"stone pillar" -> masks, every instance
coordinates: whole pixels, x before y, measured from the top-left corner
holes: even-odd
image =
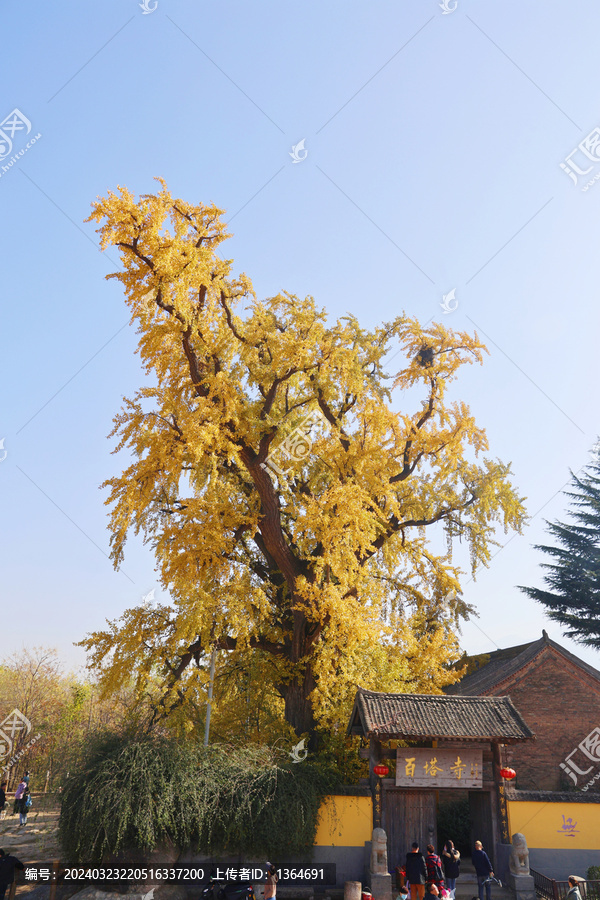
[[[530,873],[529,860],[529,853],[525,836],[521,833],[517,833],[512,836],[512,843],[509,861],[509,871],[507,882],[516,895],[516,900],[536,900],[536,896],[534,880]]]
[[[346,881],[344,887],[344,900],[361,900],[362,890],[362,886],[361,882],[353,881]]]
[[[388,872],[387,853],[387,836],[385,830],[378,827],[373,830],[370,870],[371,892],[374,900],[392,900],[392,875]]]
[[[515,875],[510,871],[506,882],[510,888],[515,892],[516,900],[536,900],[536,896],[534,880],[533,876],[529,875]]]

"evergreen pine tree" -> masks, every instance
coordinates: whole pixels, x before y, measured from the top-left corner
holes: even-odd
[[[585,645],[600,648],[600,445],[595,445],[592,462],[584,468],[581,478],[571,472],[572,490],[563,492],[570,501],[569,517],[574,521],[570,523],[559,522],[547,523],[548,530],[559,546],[534,545],[553,559],[554,563],[542,563],[547,590],[519,586],[527,595],[545,606],[550,618],[564,626],[563,634]]]

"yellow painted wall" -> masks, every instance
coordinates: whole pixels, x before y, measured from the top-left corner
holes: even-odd
[[[511,835],[517,832],[524,833],[528,846],[534,848],[561,849],[600,849],[600,804],[544,802],[508,801],[509,830]]]
[[[319,817],[315,845],[322,846],[362,847],[366,841],[370,841],[372,836],[373,822],[373,810],[371,797],[365,796],[349,796],[334,795],[325,798],[319,811]]]

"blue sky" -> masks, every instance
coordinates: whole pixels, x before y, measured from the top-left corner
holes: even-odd
[[[154,190],[153,176],[164,176],[172,192],[192,202],[213,202],[225,209],[234,235],[222,251],[252,278],[258,294],[312,294],[333,318],[351,311],[367,326],[406,312],[426,321],[433,317],[456,329],[478,330],[492,352],[483,367],[468,367],[452,394],[467,401],[488,432],[492,455],[509,460],[532,519],[523,536],[511,539],[474,583],[465,577],[465,600],[476,605],[481,617],[464,626],[463,645],[469,652],[484,652],[537,638],[542,629],[600,669],[600,655],[572,644],[515,585],[541,585],[540,556],[530,545],[544,540],[543,520],[563,516],[569,469],[580,470],[600,430],[597,398],[600,181],[582,190],[600,169],[593,129],[600,125],[597,79],[598,4],[506,0],[500,3],[448,0],[446,13],[437,0],[406,0],[402,3],[261,3],[148,0],[146,15],[137,0],[84,4],[65,0],[58,5],[2,4],[4,66],[0,120],[16,109],[27,119],[0,165],[2,296],[0,433],[7,457],[0,462],[3,646],[55,645],[69,666],[84,662],[71,643],[119,614],[157,586],[151,554],[132,539],[121,573],[108,562],[107,512],[99,486],[119,465],[107,436],[122,399],[142,383],[134,336],[118,284],[103,279],[115,266],[98,249],[93,225],[83,224],[93,199],[121,183],[137,194]],[[560,165],[583,142],[572,161],[587,173],[575,185]],[[443,295],[454,289],[459,308],[445,316],[440,307]],[[307,156],[295,164],[288,153],[303,139]]]

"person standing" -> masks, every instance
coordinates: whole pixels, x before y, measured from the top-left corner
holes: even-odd
[[[20,817],[20,827],[25,827],[27,823],[27,815],[32,802],[31,795],[28,787],[26,787],[21,796],[17,802],[19,804],[18,809]]]
[[[276,886],[278,879],[275,866],[268,862],[267,863],[267,875],[264,892],[264,896],[265,900],[275,900],[276,896]]]
[[[425,860],[419,849],[418,842],[413,842],[411,851],[406,854],[405,871],[407,880],[410,885],[410,900],[423,900],[425,893],[425,885],[427,878],[427,870]]]
[[[444,884],[444,873],[442,867],[442,862],[439,856],[435,852],[435,847],[430,843],[427,847],[427,854],[425,858],[427,873],[427,881],[436,885],[439,892]]]
[[[27,783],[22,779],[17,787],[14,798],[13,814],[18,813],[20,808],[20,801],[23,794],[27,787]]]
[[[3,781],[0,785],[0,819],[3,819],[5,816],[5,809],[7,805],[6,794],[7,782]]]
[[[474,850],[472,854],[472,861],[477,877],[479,900],[483,900],[483,888],[485,882],[486,894],[486,900],[491,900],[491,879],[493,876],[493,868],[488,856],[484,850],[481,841],[476,841]]]
[[[24,866],[22,862],[15,857],[5,853],[4,849],[0,849],[0,900],[4,900],[7,888],[14,882],[14,873],[15,869],[23,870]]]
[[[569,886],[569,890],[566,896],[567,900],[581,900],[581,896],[578,888],[579,880],[574,876],[569,876],[568,879]]]
[[[451,894],[452,900],[455,898],[456,884],[456,880],[460,874],[460,852],[454,846],[452,840],[447,840],[442,851],[442,861],[444,869],[446,886]]]

